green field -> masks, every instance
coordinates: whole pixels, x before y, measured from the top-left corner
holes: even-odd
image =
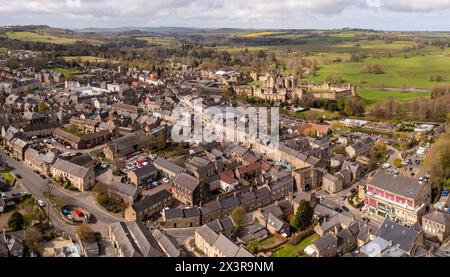
[[[292,245],[287,243],[282,246],[273,253],[272,257],[296,257],[297,253],[299,250],[303,250],[309,245],[313,243],[318,239],[319,239],[319,235],[318,234],[314,234],[310,236],[309,236],[299,243],[295,245]]]
[[[144,37],[134,37],[134,38],[139,40],[143,40],[149,43],[150,44],[154,45],[169,46],[173,46],[177,44],[178,43],[174,40],[168,38],[158,37],[146,36],[142,36]]]
[[[358,96],[363,99],[367,106],[369,106],[385,102],[391,97],[398,102],[410,102],[418,98],[430,98],[430,92],[412,92],[392,91],[383,90],[385,91],[378,90],[364,89],[359,89],[358,92]]]
[[[66,56],[64,57],[63,57],[66,62],[75,61],[73,60],[78,61],[78,60],[82,63],[90,62],[103,63],[108,62],[109,60],[104,58],[93,56]],[[120,61],[116,60],[112,60],[111,62],[113,63],[117,63]]]
[[[64,78],[68,78],[74,75],[80,74],[82,72],[75,68],[67,68],[69,69],[63,68],[49,68],[47,69],[56,72],[61,73],[66,77]]]
[[[308,79],[317,82],[324,82],[328,76],[340,76],[347,82],[363,86],[372,87],[379,87],[382,85],[386,87],[400,88],[404,87],[411,88],[430,88],[439,83],[428,81],[428,73],[440,74],[444,77],[446,81],[450,82],[450,57],[440,56],[436,55],[434,56],[416,56],[408,58],[401,57],[383,58],[368,58],[361,62],[346,62],[330,64],[319,68],[317,75]],[[366,64],[377,64],[382,66],[384,70],[385,74],[362,74],[361,69]]]
[[[8,38],[13,39],[25,41],[36,42],[52,43],[59,44],[73,44],[78,41],[77,40],[77,39],[70,38],[52,35],[52,34],[45,33],[23,32],[8,32],[6,34]]]

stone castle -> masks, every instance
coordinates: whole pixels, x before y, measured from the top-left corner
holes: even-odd
[[[265,100],[282,103],[296,98],[301,100],[307,93],[318,99],[336,99],[348,97],[352,97],[357,95],[357,87],[349,84],[343,86],[335,85],[328,83],[319,84],[309,83],[305,85],[297,85],[297,79],[293,76],[282,76],[274,72],[269,72],[262,76],[258,75],[256,72],[252,72],[251,76],[254,81],[262,82],[262,86],[258,87],[259,86],[239,86],[233,87],[237,95],[246,95]]]

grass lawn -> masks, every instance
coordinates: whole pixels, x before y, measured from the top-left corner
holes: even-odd
[[[60,73],[64,74],[65,78],[68,78],[72,76],[72,75],[76,75],[81,73],[82,72],[77,69],[73,68],[48,68],[48,70],[49,70]]]
[[[36,42],[52,43],[61,44],[73,44],[78,41],[77,39],[57,36],[50,34],[46,33],[24,32],[7,32],[6,34],[8,38],[13,39],[25,41]]]
[[[282,242],[279,238],[272,236],[253,244],[261,251],[264,251],[264,249],[269,249],[267,248],[273,247]]]
[[[426,98],[430,97],[430,92],[409,92],[380,90],[360,89],[358,92],[358,96],[362,98],[367,106],[369,106],[380,103],[385,102],[391,97],[399,102],[410,102],[417,98]]]
[[[316,76],[307,79],[317,82],[324,82],[328,76],[339,76],[343,78],[345,82],[349,82],[354,84],[371,87],[380,87],[382,83],[386,87],[390,87],[399,88],[403,87],[412,88],[430,88],[435,85],[440,83],[428,81],[428,73],[441,74],[450,83],[450,57],[435,55],[427,56],[415,56],[406,59],[400,56],[389,58],[368,58],[361,62],[350,62],[334,63],[320,67]],[[365,74],[361,73],[361,68],[367,64],[378,64],[382,66],[384,70],[385,74]]]
[[[294,257],[297,255],[297,251],[302,250],[303,250],[309,245],[313,243],[318,239],[319,239],[319,235],[317,234],[313,234],[302,241],[296,245],[285,244],[283,245],[277,250],[273,253],[272,257]]]
[[[3,178],[8,185],[11,186],[14,184],[15,177],[9,172],[2,172],[1,174],[0,172],[0,176],[3,177]]]

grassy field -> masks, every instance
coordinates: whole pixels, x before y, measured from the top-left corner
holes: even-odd
[[[8,38],[13,39],[25,41],[38,42],[50,43],[61,44],[73,44],[78,41],[77,40],[77,39],[58,36],[46,33],[23,32],[22,32],[10,32],[6,33]]]
[[[362,98],[368,107],[369,106],[385,102],[391,97],[398,102],[410,102],[418,98],[430,98],[430,92],[409,92],[380,90],[360,89],[358,92],[358,96]]]
[[[436,56],[416,56],[408,58],[401,57],[383,58],[368,58],[361,62],[349,62],[335,63],[323,66],[318,70],[317,75],[308,79],[317,82],[321,82],[325,81],[327,76],[333,75],[342,77],[345,82],[371,87],[380,87],[383,83],[385,87],[389,87],[400,88],[404,87],[411,88],[430,88],[439,83],[428,81],[428,73],[441,74],[448,81],[450,81],[450,57]],[[377,64],[382,66],[384,70],[384,74],[361,74],[361,68],[367,64]]]
[[[103,58],[94,56],[65,56],[64,59],[67,63],[68,62],[75,60],[80,60],[80,62],[84,63],[88,62],[92,62],[103,63],[108,62],[108,59]],[[115,63],[119,63],[119,61],[117,60],[113,60],[110,62]]]
[[[287,243],[282,246],[273,253],[272,257],[296,257],[299,250],[303,250],[309,245],[313,243],[318,239],[319,239],[319,235],[318,234],[314,234],[310,236],[309,236],[299,243],[295,245],[287,244]]]
[[[134,38],[139,40],[143,40],[149,43],[149,44],[165,46],[173,46],[177,44],[178,43],[174,40],[168,38],[158,37],[146,36],[142,36],[144,37],[134,37]]]
[[[276,237],[272,236],[256,243],[254,243],[255,247],[261,251],[265,251],[265,249],[270,249],[268,248],[274,247],[280,243],[281,243],[281,240]]]
[[[56,72],[61,73],[66,77],[64,78],[68,78],[74,75],[79,74],[82,72],[75,68],[49,68],[47,69]]]

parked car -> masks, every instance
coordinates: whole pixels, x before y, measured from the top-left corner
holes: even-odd
[[[341,200],[346,200],[348,197],[345,195],[344,194],[341,198]]]
[[[336,208],[333,210],[339,213],[342,213],[344,211],[340,208]]]
[[[367,217],[363,217],[362,220],[365,222],[369,222],[370,221]]]
[[[38,205],[41,207],[45,207],[45,204],[42,200],[38,200]]]
[[[20,174],[16,174],[16,178],[18,179],[22,179],[22,176]]]
[[[349,208],[345,206],[340,207],[343,208],[341,209],[347,212],[349,212]]]
[[[164,178],[163,177],[162,182],[167,183],[169,183],[169,179],[168,178]]]
[[[354,188],[353,187],[350,191],[351,194],[355,193],[357,190]]]

